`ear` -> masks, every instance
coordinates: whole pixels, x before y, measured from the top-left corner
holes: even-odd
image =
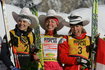
[[[57,25],[56,23],[55,27],[58,27],[59,25],[60,24]]]
[[[28,26],[31,26],[30,22],[29,24],[28,22]]]

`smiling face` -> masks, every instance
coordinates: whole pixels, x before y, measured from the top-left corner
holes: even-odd
[[[18,28],[23,31],[27,31],[28,28],[31,24],[24,20],[21,20],[21,18],[18,22]]]
[[[45,29],[48,31],[53,31],[58,25],[58,21],[55,20],[58,20],[54,18],[50,18],[46,20],[45,23]]]
[[[83,26],[81,25],[73,25],[75,26],[71,26],[71,31],[73,35],[74,33],[74,35],[79,37],[80,36],[81,36],[83,28]]]

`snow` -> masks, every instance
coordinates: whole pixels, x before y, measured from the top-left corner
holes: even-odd
[[[14,11],[18,13],[19,13],[21,9],[15,6],[10,5],[6,5],[5,8],[5,10],[7,14],[6,15],[7,20],[9,27],[8,25],[9,30],[13,29],[14,28],[16,23],[13,18],[12,15],[12,11]],[[0,24],[1,22],[0,27],[0,37],[3,38],[5,34],[4,23],[3,25],[4,20],[3,19],[2,12],[0,9],[0,17],[1,15]],[[1,9],[1,5],[0,8]]]
[[[35,5],[37,5],[43,1],[41,0],[32,0]]]
[[[105,32],[105,28],[104,25],[105,27],[105,23],[104,16],[105,18],[105,13],[103,12],[105,12],[104,8],[105,10],[105,5],[101,5],[100,7],[99,5],[99,13],[98,17],[99,15],[98,19],[99,23],[98,21],[98,32],[101,33],[100,37],[104,37]],[[13,18],[12,16],[12,12],[14,11],[18,13],[20,12],[21,8],[14,6],[10,5],[6,5],[7,17],[8,18],[9,30],[14,29],[16,23]],[[72,12],[77,14],[83,17],[84,18],[89,19],[91,21],[91,8],[79,8],[81,9],[77,9],[73,11]],[[0,21],[1,25],[0,23],[0,29],[1,27],[0,32],[0,37],[1,35],[2,39],[5,34],[3,22],[3,20],[1,17]],[[67,35],[70,28],[69,28],[65,26],[64,25],[63,29],[62,29],[59,31],[57,32],[60,34]],[[84,27],[86,29],[87,33],[87,35],[91,35],[91,22],[90,23],[90,24]],[[57,14],[60,15],[67,21],[69,21],[67,17],[72,13],[69,14],[63,13],[60,12],[60,13]],[[39,12],[39,15],[43,14],[47,14],[44,12]],[[44,30],[40,27],[41,29],[41,33],[44,34]],[[2,12],[0,10],[0,16],[2,16]]]

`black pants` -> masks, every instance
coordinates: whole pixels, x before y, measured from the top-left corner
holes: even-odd
[[[34,60],[32,60],[32,58],[29,54],[25,54],[21,53],[23,54],[19,53],[18,56],[19,61],[21,69],[22,70],[38,70],[38,62]]]

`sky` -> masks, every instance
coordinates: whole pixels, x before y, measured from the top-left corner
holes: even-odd
[[[13,10],[14,12],[19,13],[21,9],[21,8],[15,6],[9,5],[4,6],[7,8],[5,10],[7,14],[6,15],[8,26],[8,30],[14,29],[16,23],[13,18],[12,15]],[[98,13],[99,11],[98,18],[98,33],[100,33],[100,37],[102,38],[105,37],[104,34],[105,36],[105,18],[104,20],[105,15],[105,11],[104,8],[105,10],[105,5],[101,5],[100,4],[99,9]],[[84,27],[86,29],[87,33],[87,35],[91,36],[91,8],[79,8],[81,9],[77,9],[71,12],[74,13],[81,16],[85,19],[89,19],[90,20],[90,24]],[[3,19],[1,17],[0,21],[1,25],[0,23],[0,29],[1,27],[0,31],[0,35],[3,39],[4,34],[5,36],[5,31],[3,23]],[[58,30],[58,34],[68,35],[68,31],[71,29],[65,26],[59,31]],[[69,21],[67,17],[72,13],[70,12],[69,14],[64,13],[60,12],[57,14],[61,16],[67,21]],[[41,30],[41,34],[44,34],[44,30],[40,27]],[[39,15],[43,14],[47,14],[44,12],[39,12]],[[0,16],[2,16],[2,13],[0,9]]]

